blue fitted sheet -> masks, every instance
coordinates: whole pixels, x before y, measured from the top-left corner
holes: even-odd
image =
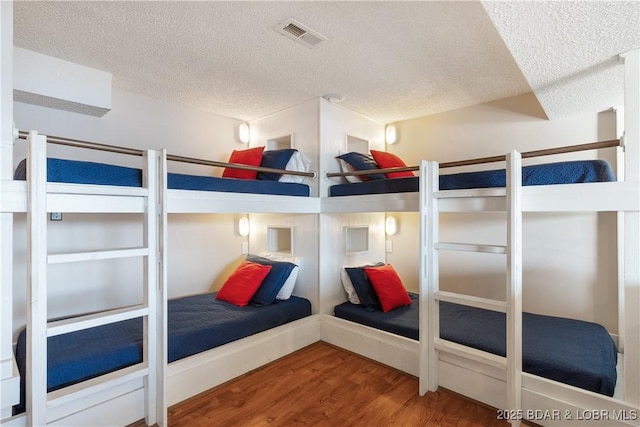
[[[260,307],[249,306],[240,307],[215,299],[215,293],[207,293],[175,299],[168,302],[168,361],[172,362],[311,315],[311,305],[308,300],[293,296],[287,300],[277,300],[271,305]],[[48,390],[51,391],[142,362],[142,319],[138,318],[48,338]],[[19,335],[16,348],[16,358],[21,377],[21,401],[24,402],[24,376],[26,360],[26,333],[24,329]],[[17,412],[22,412],[22,404],[16,408]]]
[[[50,182],[141,187],[142,183],[142,171],[139,169],[100,163],[52,158],[47,158],[47,180]],[[310,193],[308,185],[304,184],[263,180],[250,180],[168,173],[168,188],[173,189],[245,193],[299,196],[308,197]],[[14,174],[14,180],[26,180],[26,160],[21,160]]]
[[[522,168],[522,178],[524,186],[615,181],[615,176],[609,164],[602,160],[586,160],[554,163],[526,166]],[[412,192],[419,192],[419,177],[403,177],[390,179],[372,180],[361,182],[335,185],[330,187],[330,197],[338,196],[391,193]],[[501,187],[506,186],[506,176],[505,169],[484,171],[459,173],[440,176],[440,190]]]
[[[604,327],[598,324],[571,319],[523,313],[523,371],[539,376],[609,396],[613,395],[616,382],[617,349],[613,340]],[[449,303],[440,302],[440,336],[444,339],[502,356],[506,354],[505,314],[501,313]],[[335,316],[418,340],[419,304],[416,294],[410,294],[414,303],[410,306],[404,307],[394,316],[387,316],[397,310],[386,313],[379,311],[369,312],[361,306],[346,302],[335,307]]]

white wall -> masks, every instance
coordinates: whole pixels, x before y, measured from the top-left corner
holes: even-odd
[[[385,261],[384,244],[384,214],[378,213],[356,213],[352,214],[321,214],[320,219],[320,230],[319,235],[320,249],[322,256],[320,260],[320,312],[333,315],[333,307],[347,300],[347,296],[341,284],[340,271],[343,266],[358,266],[370,263]],[[368,227],[368,250],[350,253],[346,251],[346,227]]]
[[[315,99],[250,122],[251,130],[251,139],[250,143],[251,147],[262,146],[267,146],[268,141],[283,137],[290,137],[291,147],[305,154],[311,162],[310,171],[318,171],[319,163],[319,99]],[[304,183],[310,186],[310,194],[313,198],[318,196],[318,179],[306,178]]]
[[[602,213],[584,214],[527,214],[524,218],[524,309],[531,312],[576,318],[601,323],[611,332],[617,332],[617,306],[615,214]],[[524,151],[592,142],[616,138],[614,112],[596,113],[548,121],[544,117],[533,94],[513,98],[398,123],[398,142],[386,148],[403,158],[408,165],[416,165],[422,158],[442,162],[503,154],[513,149]],[[442,288],[495,298],[504,298],[504,257],[465,253],[461,254],[441,254]],[[441,216],[442,227],[441,236],[442,241],[458,239],[464,242],[505,244],[505,226],[501,216],[488,214],[474,217],[450,214]],[[410,213],[401,217],[400,233],[393,237],[395,251],[387,255],[387,261],[395,265],[404,278],[417,274],[417,248],[415,238],[418,218],[412,220]],[[542,162],[581,158],[603,158],[614,164],[614,149],[536,160]],[[503,167],[497,162],[492,168]],[[416,267],[406,262],[412,259]]]
[[[319,247],[317,238],[318,222],[318,215],[312,214],[289,215],[285,214],[250,214],[250,221],[249,252],[255,254],[262,252],[282,253],[283,255],[299,257],[299,265],[298,276],[294,290],[293,295],[305,298],[311,301],[313,313],[317,313],[319,309],[318,282],[319,271],[318,254]],[[268,243],[268,228],[274,228],[291,229],[291,238],[290,247],[283,250],[277,247],[270,247]]]
[[[237,120],[182,107],[114,89],[112,101],[112,111],[100,118],[19,103],[14,104],[16,125],[23,130],[35,129],[44,134],[66,137],[136,148],[165,148],[171,154],[223,161],[227,160],[232,150],[246,148],[236,140]],[[173,297],[217,289],[241,256],[240,250],[242,238],[234,230],[235,215],[169,215],[169,296]],[[140,260],[111,260],[113,261],[51,266],[50,271],[49,317],[54,317],[136,303],[142,299],[140,279],[142,275],[142,264]],[[62,222],[50,222],[49,251],[68,249],[94,249],[141,245],[142,239],[140,216],[120,214],[114,215],[78,215],[64,214]],[[14,330],[25,324],[25,268],[26,236],[24,215],[17,215],[15,227]],[[49,155],[102,161],[130,166],[141,166],[140,158],[92,151],[49,146]],[[169,163],[170,171],[220,175],[221,171],[203,167],[189,169],[187,165]],[[16,142],[15,163],[24,156],[24,142]]]
[[[326,197],[330,186],[345,181],[341,178],[325,178],[326,172],[340,172],[339,162],[334,158],[347,149],[347,137],[351,136],[369,142],[369,149],[384,150],[384,125],[350,110],[324,100],[320,98],[320,167],[321,171],[320,192],[320,197]]]

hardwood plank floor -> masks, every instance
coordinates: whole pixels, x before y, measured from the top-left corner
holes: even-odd
[[[421,426],[506,426],[507,422],[495,420],[497,412],[444,389],[421,397],[418,394],[418,380],[411,376],[325,343],[319,342],[169,408],[168,424],[172,427],[253,426]],[[142,421],[131,426],[145,426]]]

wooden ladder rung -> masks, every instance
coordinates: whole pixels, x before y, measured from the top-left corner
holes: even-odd
[[[75,317],[48,323],[47,328],[47,336],[49,337],[71,332],[87,329],[94,327],[118,322],[148,315],[149,311],[148,307],[143,304],[134,306],[100,312],[82,316]]]
[[[456,343],[439,338],[437,338],[434,343],[436,350],[452,354],[476,361],[482,362],[501,369],[507,369],[507,358],[500,356]]]
[[[506,312],[507,305],[505,301],[495,300],[457,293],[442,291],[436,291],[434,294],[434,298],[439,301],[442,301],[469,306],[504,313]]]
[[[48,409],[68,403],[81,396],[99,392],[147,375],[149,370],[145,363],[138,363],[138,364],[121,369],[54,391],[47,394],[47,409]]]
[[[503,187],[499,188],[480,188],[472,189],[450,190],[442,190],[433,192],[433,197],[437,199],[471,198],[480,197],[506,197],[506,189]]]
[[[144,247],[137,247],[135,248],[127,248],[110,250],[90,251],[67,253],[49,254],[47,258],[48,264],[66,263],[87,261],[113,259],[143,256],[147,256],[149,252],[148,248]]]
[[[506,254],[506,246],[500,245],[491,245],[473,244],[455,243],[443,242],[435,243],[435,249],[438,250],[463,251],[468,252],[484,253],[499,254]]]

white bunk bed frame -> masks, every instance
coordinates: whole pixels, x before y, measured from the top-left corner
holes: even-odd
[[[406,193],[322,198],[321,213],[420,211],[420,341],[411,340],[325,314],[321,318],[323,340],[415,375],[418,369],[421,395],[442,386],[497,408],[516,425],[526,417],[541,425],[640,425],[640,266],[640,107],[640,49],[620,55],[625,64],[625,112],[624,156],[618,151],[618,159],[627,159],[617,170],[624,171],[624,181],[597,183],[521,187],[521,155],[516,152],[497,158],[487,158],[477,162],[507,160],[508,186],[504,188],[438,191],[439,164],[432,162],[420,162],[420,193]],[[619,279],[620,321],[618,347],[625,352],[619,364],[623,372],[623,401],[521,372],[522,277],[522,212],[575,212],[618,211],[618,229]],[[438,291],[438,255],[439,250],[458,250],[507,254],[507,301],[496,301]],[[439,339],[438,301],[448,301],[507,313],[507,359]],[[506,247],[438,242],[438,217],[440,212],[507,212],[508,235]],[[603,146],[613,146],[609,140]],[[453,163],[448,166],[459,166],[463,164]]]
[[[276,169],[217,162],[167,155],[165,150],[143,151],[84,141],[20,132],[19,136],[27,141],[27,181],[3,181],[3,190],[0,196],[0,211],[16,213],[26,212],[28,217],[29,267],[28,353],[26,412],[2,423],[11,426],[70,425],[126,425],[144,417],[146,424],[164,426],[167,422],[167,407],[320,340],[319,315],[313,315],[171,363],[167,364],[167,213],[318,213],[320,204],[318,198],[167,189],[167,160],[269,172],[283,172]],[[118,309],[64,321],[47,324],[46,301],[46,263],[72,262],[123,257],[142,256],[146,257],[144,303],[139,306]],[[128,319],[145,317],[144,363],[105,375],[50,393],[46,393],[46,338],[50,336]],[[145,247],[67,254],[46,254],[47,215],[51,212],[98,213],[145,213]],[[59,144],[141,156],[145,157],[142,188],[46,182],[46,141]],[[292,172],[312,179],[316,173]]]
[[[171,363],[167,366],[167,405],[172,405],[216,386],[320,340],[319,315],[312,315]],[[318,198],[306,197],[170,189],[163,183],[160,226],[161,246],[166,248],[167,228],[167,214],[222,213],[274,213],[295,214],[318,213],[319,203]],[[231,164],[175,156],[164,153],[161,162],[163,170],[167,170],[166,164],[168,160],[228,168]],[[167,270],[167,251],[162,251],[162,281],[166,284]],[[232,165],[240,168],[265,172],[284,172],[276,169],[238,165]],[[290,172],[286,172],[315,179],[316,172]]]
[[[542,187],[521,187],[521,158],[515,151],[507,156],[507,188],[500,189],[438,191],[438,165],[434,162],[423,162],[421,168],[422,179],[421,240],[421,342],[420,393],[434,390],[440,385],[507,411],[507,418],[517,426],[522,418],[546,425],[561,425],[595,420],[610,425],[639,425],[638,412],[640,408],[640,341],[638,312],[640,308],[638,262],[640,255],[640,235],[638,228],[640,208],[640,50],[625,54],[625,182],[576,184]],[[615,211],[624,213],[624,246],[620,247],[624,260],[624,282],[619,300],[623,304],[624,322],[619,326],[625,349],[623,367],[623,400],[617,400],[522,372],[522,212],[564,212],[568,211]],[[507,301],[495,301],[442,292],[438,289],[438,254],[439,250],[468,250],[478,252],[503,253],[507,255]],[[507,358],[500,357],[444,341],[439,338],[438,301],[448,301],[503,312],[507,315]],[[507,243],[505,247],[438,242],[438,212],[464,212],[496,210],[507,213]],[[484,203],[488,197],[492,202]]]
[[[165,326],[166,299],[158,279],[158,238],[159,154],[154,151],[141,151],[111,147],[110,151],[144,156],[143,188],[55,183],[47,183],[46,136],[34,132],[20,134],[27,142],[27,181],[3,181],[1,212],[27,213],[27,298],[28,302],[27,313],[26,412],[7,420],[6,425],[78,425],[113,424],[125,420],[130,422],[144,417],[148,425],[166,425],[164,373],[165,365],[160,362],[160,356],[166,353]],[[144,257],[143,302],[138,305],[110,310],[53,322],[47,322],[47,264],[113,259],[127,257]],[[47,393],[47,337],[139,317],[144,318],[143,362],[133,366],[52,392]],[[53,254],[47,253],[47,215],[52,212],[97,213],[139,213],[144,215],[142,247]],[[56,142],[76,145],[72,140]],[[48,138],[52,143],[57,138]]]
[[[509,155],[510,183],[507,189],[437,191],[437,163],[421,163],[421,191],[417,193],[330,198],[300,198],[284,196],[250,197],[239,194],[166,189],[166,153],[147,151],[146,188],[130,188],[46,183],[45,138],[33,132],[28,138],[38,146],[29,156],[29,168],[39,179],[25,182],[4,181],[0,199],[0,212],[28,212],[30,233],[46,233],[46,212],[145,212],[145,248],[49,256],[38,238],[29,249],[31,284],[29,323],[34,332],[30,343],[46,343],[47,334],[44,273],[47,259],[61,262],[135,255],[160,264],[161,269],[148,268],[145,304],[137,309],[102,313],[103,317],[85,317],[79,323],[54,325],[53,334],[137,316],[148,316],[149,335],[146,365],[114,374],[112,384],[103,383],[104,377],[49,394],[49,405],[43,384],[46,350],[32,348],[30,389],[27,414],[7,420],[6,425],[125,424],[145,417],[147,424],[166,425],[166,407],[321,339],[419,376],[421,394],[441,385],[501,409],[513,411],[514,425],[527,410],[587,411],[606,410],[610,414],[632,415],[640,406],[640,241],[640,51],[625,53],[625,135],[626,161],[624,182],[562,185],[520,188],[518,153]],[[336,213],[404,211],[421,212],[421,341],[415,341],[323,314],[315,315],[167,365],[166,359],[166,241],[167,213],[273,212],[278,213]],[[624,402],[523,373],[520,366],[521,276],[521,215],[522,211],[615,211],[624,216],[624,250],[623,323],[619,331],[624,343]],[[508,211],[511,226],[507,247],[499,249],[478,245],[473,248],[508,253],[509,296],[506,302],[491,302],[437,291],[436,249],[462,249],[457,245],[437,244],[437,213],[465,211]],[[443,342],[438,337],[436,300],[446,300],[503,309],[509,314],[509,356],[506,360]],[[637,419],[611,420],[606,425],[638,425]],[[567,423],[571,420],[534,420],[543,425]]]

